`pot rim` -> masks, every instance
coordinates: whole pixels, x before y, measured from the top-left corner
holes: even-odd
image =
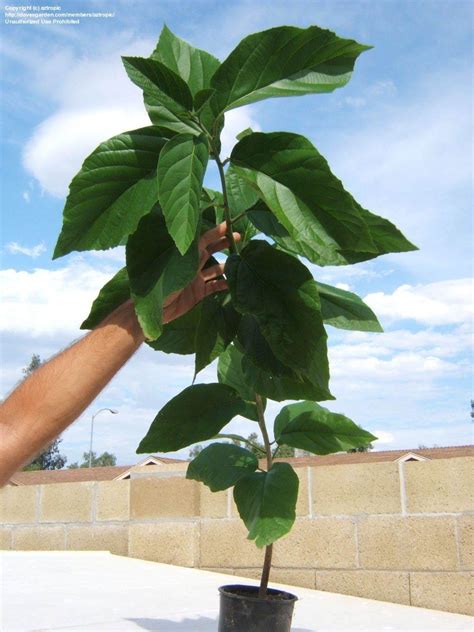
[[[264,601],[258,595],[254,596],[251,594],[246,595],[238,594],[229,591],[229,589],[253,589],[258,593],[259,587],[254,585],[234,584],[220,586],[218,589],[220,594],[228,598],[239,600]],[[268,588],[267,590],[270,594],[274,594],[284,595],[284,597],[278,601],[290,604],[290,603],[294,603],[298,600],[297,596],[285,590],[274,588]]]

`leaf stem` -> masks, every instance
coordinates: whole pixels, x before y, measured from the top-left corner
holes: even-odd
[[[241,219],[246,216],[246,210],[235,217],[231,219],[231,224],[233,224],[240,220]]]
[[[256,393],[255,398],[257,410],[258,422],[263,437],[266,454],[267,464],[267,472],[271,469],[273,462],[272,452],[269,438],[265,422],[263,402],[261,395]],[[266,546],[260,585],[258,594],[259,598],[266,598],[271,565],[273,548],[273,544]]]

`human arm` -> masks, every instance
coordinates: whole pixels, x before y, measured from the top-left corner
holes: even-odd
[[[114,311],[96,328],[70,347],[37,369],[11,393],[0,408],[0,486],[5,484],[14,473],[71,424],[89,405],[145,340],[137,320],[131,299]],[[194,281],[183,290],[170,296],[164,305],[163,322],[169,322],[185,313],[205,296],[227,288],[226,281],[221,277],[224,268],[221,264],[203,268],[212,254],[228,246],[224,223],[202,236],[200,243],[200,269]]]

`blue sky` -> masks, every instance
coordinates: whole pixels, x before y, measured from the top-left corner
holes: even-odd
[[[329,408],[346,414],[381,438],[376,449],[412,448],[421,443],[446,445],[472,442],[472,429],[469,421],[472,305],[472,28],[472,3],[465,1],[288,1],[256,2],[87,0],[60,3],[65,11],[115,11],[115,18],[62,27],[1,25],[2,224],[0,287],[2,306],[0,321],[3,371],[1,396],[5,396],[20,377],[33,352],[47,358],[81,335],[78,328],[94,295],[124,260],[121,250],[95,254],[73,254],[52,263],[51,255],[61,223],[61,214],[68,183],[87,154],[105,137],[148,124],[139,90],[129,82],[121,65],[120,54],[149,55],[164,23],[183,38],[223,59],[245,34],[282,24],[318,25],[375,47],[361,56],[350,84],[332,94],[270,100],[234,111],[228,116],[223,145],[230,150],[236,133],[249,126],[265,131],[288,130],[307,135],[329,161],[332,169],[365,207],[394,221],[421,250],[344,268],[311,268],[319,280],[347,287],[363,296],[378,314],[387,333],[381,335],[342,332],[329,327],[332,387],[337,399]],[[136,461],[135,447],[160,407],[192,380],[192,363],[188,357],[171,357],[143,348],[63,437],[62,449],[73,462],[87,449],[90,415],[103,405],[118,408],[120,416],[100,415],[96,425],[94,449],[116,452],[120,464]],[[253,422],[235,420],[231,427],[244,433],[255,430]],[[203,373],[203,380],[214,381],[213,367]],[[269,418],[280,409],[276,404],[269,407]],[[211,169],[207,182],[218,184]]]

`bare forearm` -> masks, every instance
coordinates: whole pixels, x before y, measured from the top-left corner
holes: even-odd
[[[116,310],[93,331],[49,362],[38,369],[17,388],[3,404],[0,409],[0,486],[16,471],[73,422],[94,399],[143,342],[144,338],[135,316],[131,302],[127,302]]]

